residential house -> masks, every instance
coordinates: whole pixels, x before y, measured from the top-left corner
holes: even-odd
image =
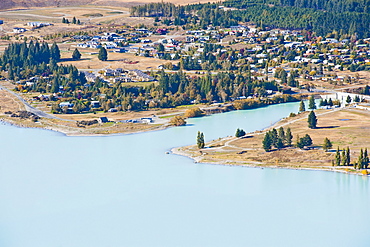
[[[20,28],[17,27],[13,28],[13,33],[22,33],[26,31],[26,29],[24,28]]]

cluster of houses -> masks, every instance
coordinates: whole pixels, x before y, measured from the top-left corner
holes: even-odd
[[[109,68],[104,70],[99,73],[94,73],[86,71],[84,71],[85,76],[88,82],[92,82],[96,81],[97,77],[108,82],[116,83],[123,82],[146,82],[153,81],[156,79],[155,78],[147,74],[142,71],[137,69],[131,70],[125,70],[121,68],[113,69],[109,69]],[[103,77],[100,76],[102,75]]]
[[[239,25],[217,30],[213,27],[209,27],[205,30],[188,30],[183,36],[175,38],[164,37],[154,42],[149,37],[155,33],[162,34],[162,30],[150,31],[148,29],[140,28],[130,31],[126,30],[122,31],[123,35],[119,35],[115,33],[104,33],[104,35],[91,37],[87,36],[74,36],[73,39],[84,41],[76,46],[86,48],[99,48],[103,46],[112,52],[122,52],[134,53],[140,56],[163,58],[165,54],[167,59],[177,59],[181,57],[187,57],[190,50],[196,51],[189,56],[200,63],[199,57],[204,50],[205,43],[221,44],[225,44],[225,39],[233,43],[252,44],[251,49],[243,49],[243,54],[236,52],[236,59],[242,56],[250,65],[253,71],[262,74],[266,73],[262,66],[267,60],[271,61],[275,61],[278,67],[281,60],[281,55],[285,57],[290,51],[294,50],[297,54],[289,59],[291,63],[302,64],[309,64],[329,66],[333,69],[341,69],[342,63],[349,64],[370,63],[370,39],[364,39],[362,43],[353,43],[348,39],[324,38],[313,40],[308,40],[304,33],[298,30],[274,29],[262,31],[254,26],[250,25]],[[132,71],[131,76],[127,73],[107,69],[103,75],[114,82],[150,81],[154,79],[144,73]],[[343,81],[344,77],[329,78],[329,77],[318,74],[316,75],[309,75],[306,78],[314,80],[335,80]],[[331,47],[324,53],[318,47],[321,44]],[[227,52],[226,48],[218,50],[215,54]],[[269,68],[268,73],[274,73],[275,68]],[[163,48],[159,50],[160,43]]]
[[[49,23],[33,22],[28,22],[27,25],[31,30],[47,26],[51,26],[54,24]],[[26,28],[14,27],[12,32],[17,34],[26,32],[27,30]],[[1,22],[0,24],[2,24]]]

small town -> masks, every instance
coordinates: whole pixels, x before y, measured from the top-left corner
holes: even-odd
[[[91,0],[0,0],[0,133],[3,143],[0,149],[3,159],[0,165],[0,247],[50,247],[54,246],[103,247],[155,247],[189,247],[262,246],[286,247],[369,246],[369,220],[363,216],[370,204],[370,157],[370,0],[226,0],[217,2],[205,0],[167,1]]]

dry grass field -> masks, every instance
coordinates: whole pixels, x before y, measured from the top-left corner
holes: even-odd
[[[112,69],[121,68],[129,70],[135,69],[148,70],[157,70],[158,66],[165,63],[167,61],[154,58],[150,58],[135,56],[135,54],[127,53],[116,53],[108,52],[108,61],[100,61],[98,58],[98,50],[90,49],[86,49],[78,48],[81,53],[81,60],[77,61],[71,61],[70,59],[73,51],[75,47],[70,47],[70,45],[61,45],[61,57],[65,60],[59,64],[68,65],[73,65],[80,69],[86,69],[97,70],[95,69],[101,70],[105,68],[110,68]],[[133,64],[124,63],[127,61],[136,61],[139,63]]]
[[[293,143],[295,143],[298,136],[302,137],[306,134],[310,135],[313,141],[313,148],[303,150],[294,147],[286,148],[269,152],[265,152],[262,147],[262,142],[265,132],[257,132],[248,134],[243,138],[237,138],[233,137],[214,141],[206,144],[206,148],[201,151],[194,146],[190,146],[179,150],[174,150],[174,152],[178,152],[192,157],[199,162],[224,164],[262,166],[281,167],[304,169],[333,169],[332,162],[335,158],[335,151],[338,146],[341,149],[348,147],[351,149],[351,153],[352,161],[356,161],[361,148],[370,148],[369,132],[370,128],[370,112],[353,108],[337,110],[317,110],[316,114],[318,118],[318,129],[309,129],[307,125],[307,118],[308,112],[299,114],[295,117],[283,119],[273,127],[278,128],[283,125],[284,129],[290,126],[293,136]],[[333,144],[333,148],[326,153],[322,148],[325,137],[329,138]],[[348,169],[348,167],[335,167],[335,169],[343,170]]]
[[[73,6],[86,5],[86,4],[94,6],[106,6],[123,7],[127,7],[149,3],[157,1],[147,0],[134,1],[128,0],[61,0],[63,1],[57,0],[30,0],[26,1],[22,0],[0,0],[0,10],[13,9],[25,9],[45,7],[60,7]],[[217,1],[195,0],[188,0],[184,1],[176,0],[168,0],[164,2],[168,2],[180,5],[192,4],[199,3],[215,2]]]

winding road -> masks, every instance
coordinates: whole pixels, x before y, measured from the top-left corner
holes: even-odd
[[[20,102],[24,104],[26,111],[30,112],[40,117],[45,118],[52,119],[56,119],[66,121],[73,121],[74,123],[74,120],[69,120],[60,118],[42,111],[32,106],[25,100],[21,97],[21,96],[5,87],[0,85],[0,90],[5,90],[13,95],[17,98],[18,98]]]

